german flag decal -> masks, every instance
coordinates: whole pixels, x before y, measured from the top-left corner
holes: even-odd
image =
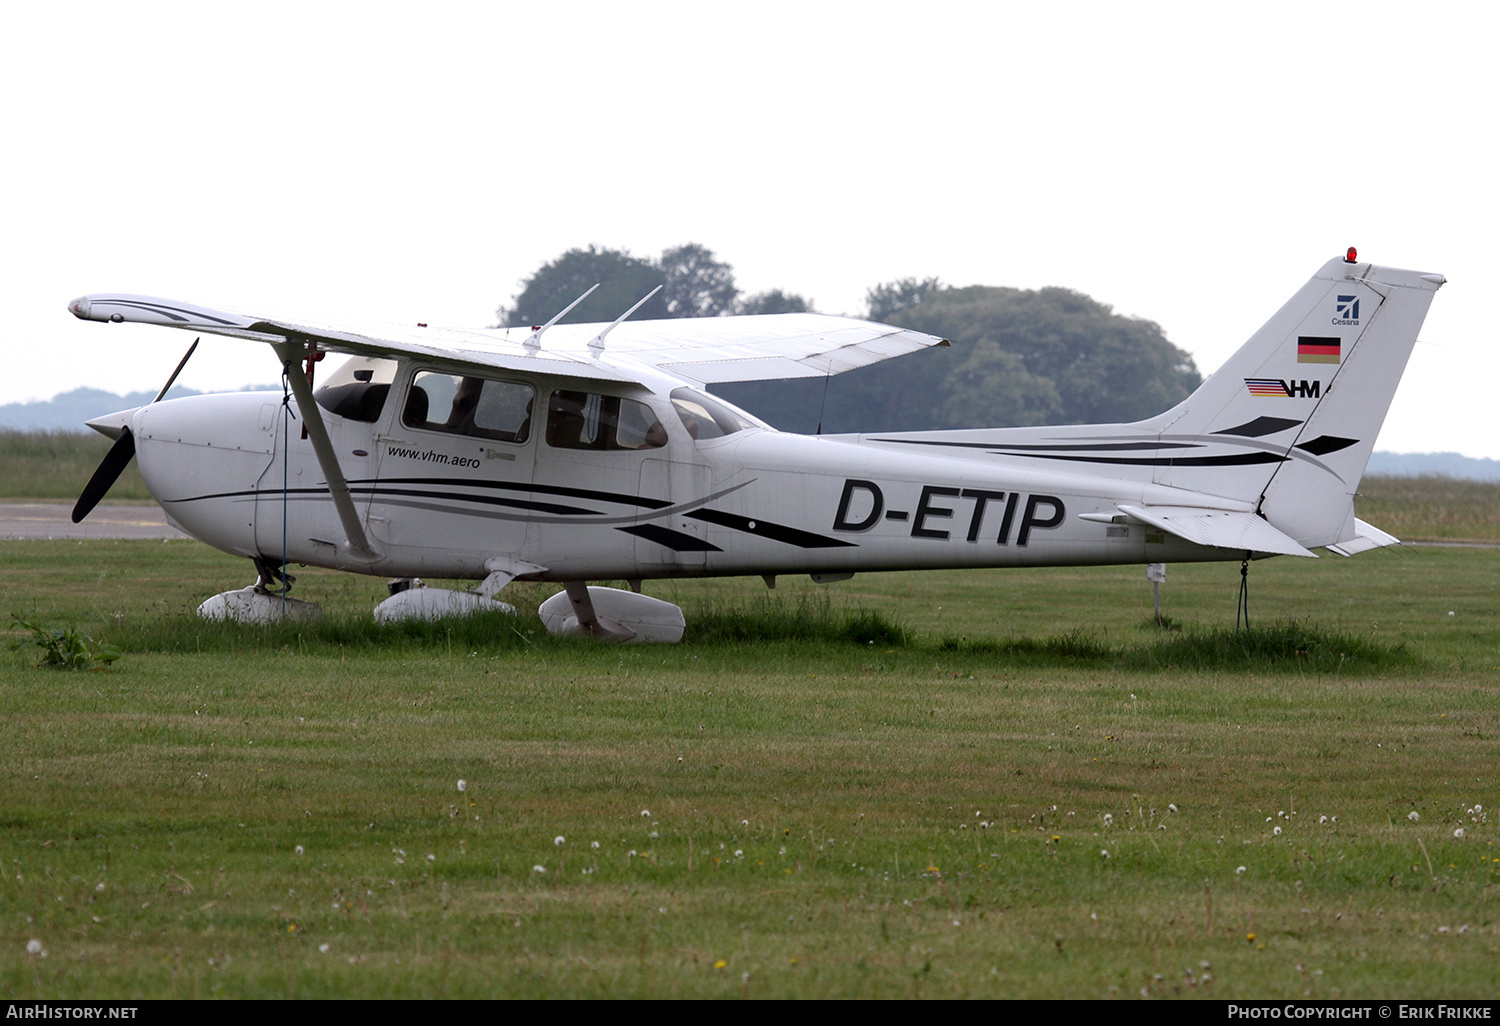
[[[1340,362],[1341,338],[1335,337],[1299,336],[1297,359],[1299,363],[1325,363],[1336,364]]]

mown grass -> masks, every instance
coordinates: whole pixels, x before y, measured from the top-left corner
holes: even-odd
[[[697,628],[680,647],[608,646],[547,636],[532,617],[548,586],[507,589],[519,616],[383,633],[366,621],[381,582],[306,570],[295,592],[327,608],[323,623],[268,629],[202,624],[190,612],[208,593],[244,584],[250,567],[191,542],[6,542],[0,562],[0,610],[83,629],[127,650],[112,673],[40,671],[21,652],[0,657],[0,865],[0,991],[7,997],[631,996],[822,997],[1490,997],[1499,942],[1494,743],[1500,735],[1500,558],[1490,551],[1427,549],[1255,564],[1249,577],[1256,632],[1234,635],[1238,565],[1171,567],[1162,600],[1179,631],[1150,627],[1151,590],[1138,568],[863,575],[838,586],[705,580],[647,586],[682,605]]]

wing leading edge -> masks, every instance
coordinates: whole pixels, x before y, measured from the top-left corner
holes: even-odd
[[[616,382],[646,384],[646,368],[700,384],[831,375],[948,342],[941,338],[877,323],[819,314],[795,314],[625,322],[608,334],[605,349],[590,346],[607,324],[558,324],[548,329],[538,345],[527,345],[534,333],[528,328],[465,329],[332,324],[250,316],[146,296],[95,294],[72,301],[68,309],[84,320],[154,324],[269,343],[313,343],[325,351],[368,356],[417,356],[451,363]]]

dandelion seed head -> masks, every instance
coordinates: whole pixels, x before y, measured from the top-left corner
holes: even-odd
[[[95,888],[96,892],[103,892],[105,889],[105,883],[101,881],[97,884]]]
[[[1278,836],[1282,833],[1282,827],[1278,826],[1273,829],[1273,835]]]
[[[325,942],[319,945],[318,949],[320,953],[328,953],[330,949],[331,945]]]
[[[459,779],[457,782],[457,790],[464,793],[467,789],[467,781],[463,779]]]
[[[591,842],[591,848],[596,850],[600,848],[600,843],[596,840]]]
[[[532,871],[537,874],[545,874],[547,870],[545,866],[539,864],[532,866]]]
[[[643,809],[640,814],[644,818],[649,818],[651,814],[649,810],[645,810]]]
[[[1419,813],[1414,810],[1408,813],[1407,819],[1412,822],[1417,822],[1419,819]]]
[[[1173,803],[1168,804],[1168,811],[1172,813],[1178,813],[1178,807]]]
[[[27,953],[35,955],[40,954],[43,950],[43,946],[39,939],[31,938],[26,945]]]
[[[1454,830],[1453,837],[1462,839],[1465,835],[1465,831],[1464,828],[1460,827]]]
[[[1237,875],[1243,874],[1247,871],[1247,867],[1244,865],[1239,865],[1235,871]]]
[[[559,847],[565,844],[566,839],[564,835],[559,835],[554,838],[553,844]]]
[[[304,853],[304,849],[302,845],[297,845],[294,850],[297,856],[302,856]]]

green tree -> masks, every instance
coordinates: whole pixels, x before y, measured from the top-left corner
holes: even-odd
[[[716,387],[722,395],[780,428],[803,432],[857,432],[1131,421],[1160,413],[1186,397],[1202,381],[1189,356],[1166,340],[1157,324],[1120,315],[1087,296],[1061,287],[1034,291],[995,287],[941,288],[932,283],[919,302],[888,316],[889,322],[952,340],[952,349],[927,350],[825,379],[744,383]],[[883,294],[901,298],[894,282]],[[914,289],[925,283],[906,279]]]
[[[1109,306],[1081,293],[1058,287],[1030,290],[975,286],[933,291],[921,302],[893,319],[903,326],[948,338],[960,345],[969,374],[985,373],[981,364],[1003,352],[1017,357],[1026,374],[1053,382],[1058,400],[1056,423],[1102,423],[1125,422],[1151,416],[1177,404],[1202,382],[1189,354],[1169,342],[1156,323],[1115,314]],[[993,343],[993,348],[971,349],[985,342]],[[1026,418],[1007,423],[1036,423]]]
[[[598,282],[600,288],[564,318],[565,322],[606,322],[614,320],[653,289],[666,284],[666,275],[653,261],[632,256],[627,252],[590,245],[587,249],[575,249],[544,265],[525,281],[509,307],[502,306],[497,312],[500,326],[542,325]],[[658,293],[632,316],[637,319],[663,318],[670,316],[664,295]]]
[[[664,297],[669,317],[712,317],[732,313],[740,290],[735,286],[733,271],[729,264],[716,259],[712,251],[696,242],[664,250],[659,263],[665,282]]]
[[[799,295],[785,292],[779,289],[774,289],[755,294],[741,301],[736,312],[745,315],[813,312],[812,302]]]
[[[931,292],[942,287],[937,277],[919,279],[908,277],[875,286],[868,290],[866,297],[868,319],[883,322],[898,313],[917,305]]]

